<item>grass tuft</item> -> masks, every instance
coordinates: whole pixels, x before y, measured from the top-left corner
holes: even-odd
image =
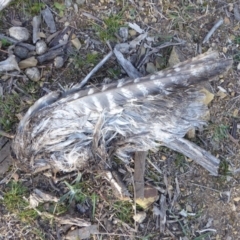
[[[15,124],[18,120],[15,115],[19,110],[20,103],[19,96],[16,94],[12,94],[14,95],[7,95],[1,98],[0,99],[0,112],[1,114],[0,119],[0,123],[2,126],[3,130],[7,132],[11,131],[13,124]]]
[[[28,208],[29,204],[28,203],[24,198],[28,193],[27,188],[23,186],[20,182],[10,181],[6,188],[6,191],[2,200],[3,203],[6,207],[8,211],[13,213],[17,215],[23,222],[30,222],[34,220],[38,215],[36,211],[33,209]]]

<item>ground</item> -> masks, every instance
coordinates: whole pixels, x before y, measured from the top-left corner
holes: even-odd
[[[210,104],[210,118],[207,126],[202,131],[197,131],[192,141],[210,152],[221,160],[220,174],[216,177],[212,176],[204,169],[186,157],[162,147],[157,153],[149,152],[145,175],[145,183],[154,186],[158,191],[159,199],[147,209],[136,208],[132,196],[131,201],[120,201],[114,196],[110,184],[94,172],[85,170],[80,173],[63,174],[58,173],[55,180],[46,172],[34,175],[21,171],[14,166],[7,166],[6,171],[2,171],[0,190],[0,239],[161,239],[220,239],[234,240],[240,238],[240,190],[239,161],[240,153],[239,142],[240,132],[239,128],[240,86],[239,76],[240,46],[240,19],[238,6],[232,1],[206,1],[202,0],[164,1],[114,1],[108,0],[94,1],[29,1],[17,0],[1,12],[0,33],[5,34],[12,25],[20,22],[31,31],[31,19],[47,4],[53,11],[58,30],[62,30],[65,26],[70,26],[71,31],[78,37],[82,46],[79,51],[69,45],[68,52],[68,59],[62,68],[56,70],[51,61],[40,65],[43,77],[39,82],[33,82],[23,77],[12,77],[6,80],[3,73],[0,80],[0,91],[1,129],[10,134],[14,134],[19,118],[33,102],[46,93],[45,89],[54,90],[61,86],[68,87],[84,78],[89,72],[109,51],[107,39],[112,47],[123,39],[119,35],[119,28],[127,25],[127,22],[135,23],[155,39],[151,45],[155,47],[167,42],[174,42],[174,39],[184,40],[183,44],[176,46],[176,50],[183,61],[211,48],[220,52],[222,56],[233,58],[234,65],[227,75],[219,76],[211,81],[210,89],[214,94],[214,99]],[[117,80],[126,74],[113,57],[91,79],[90,84],[102,82],[108,79]],[[157,71],[168,67],[169,58],[173,47],[172,45],[151,56],[140,70],[147,75],[146,68],[153,66]],[[82,232],[73,232],[80,227],[73,223],[63,224],[63,219],[75,219],[80,218],[98,229],[98,233],[85,238]],[[44,202],[34,209],[29,207],[29,198],[38,189],[58,198],[57,202]],[[131,193],[133,192],[130,172],[123,163],[116,161],[115,166]],[[223,23],[203,45],[202,41],[211,29],[222,17]],[[145,54],[145,48],[142,46],[127,55],[141,59]],[[2,41],[0,56],[1,61],[6,59],[8,43]],[[147,213],[142,223],[132,220],[135,213]],[[1,137],[1,156],[4,148],[10,144],[6,137]],[[128,42],[140,34],[129,28]],[[166,208],[166,219],[161,217]],[[47,32],[43,25],[41,30]],[[133,161],[129,167],[133,168]]]

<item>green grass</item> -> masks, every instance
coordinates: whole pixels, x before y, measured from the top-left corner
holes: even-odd
[[[59,1],[57,2],[58,1],[54,2],[54,6],[57,10],[60,17],[63,17],[64,15],[65,8],[66,8],[64,3],[59,3]]]
[[[225,160],[224,160],[220,162],[219,170],[219,174],[221,175],[220,181],[225,181],[227,176],[230,176],[231,174],[230,170],[229,169],[229,165],[227,161]]]
[[[122,221],[126,223],[133,223],[133,218],[132,220],[133,212],[133,208],[131,203],[126,201],[117,201],[113,203],[112,207],[114,210],[115,216]]]
[[[84,56],[77,54],[73,56],[73,60],[75,67],[75,68],[86,69],[93,66],[97,64],[99,60],[99,54],[96,52],[91,52],[93,53],[88,53],[86,54],[88,55]]]
[[[107,72],[110,78],[117,78],[118,79],[121,73],[121,69],[119,67],[115,67],[113,68],[109,68],[108,67]]]
[[[1,125],[3,130],[7,132],[11,131],[13,124],[14,124],[19,121],[18,120],[15,115],[19,110],[20,103],[19,96],[16,94],[12,94],[14,95],[8,95],[1,98],[0,99],[0,125]]]
[[[94,27],[101,41],[114,40],[116,39],[115,33],[116,34],[120,28],[124,26],[123,12],[122,10],[119,14],[115,15],[111,15],[103,20],[103,24],[102,25],[96,24],[94,24]]]
[[[179,167],[183,167],[186,163],[185,156],[184,155],[180,153],[176,153],[176,157],[174,163],[175,161],[175,165],[179,168]]]
[[[13,6],[20,11],[22,11],[25,15],[26,13],[29,14],[30,16],[34,16],[39,14],[41,10],[43,10],[45,6],[46,5],[38,0],[16,0],[12,2],[11,2],[10,6]]]
[[[7,39],[2,39],[1,42],[3,48],[5,48],[11,45],[10,41],[9,43]]]
[[[227,138],[228,136],[228,128],[229,130],[228,126],[224,125],[225,124],[221,124],[216,126],[215,126],[213,135],[213,139],[217,142],[219,142]]]
[[[82,175],[80,173],[74,182],[74,184],[69,184],[68,182],[64,181],[64,182],[68,189],[68,191],[60,198],[59,203],[59,204],[64,203],[68,205],[69,207],[72,202],[79,203],[85,203],[83,202],[88,201],[91,203],[92,209],[92,218],[94,218],[95,213],[98,200],[98,195],[90,192],[89,187],[87,182],[81,181],[81,179]]]
[[[34,220],[38,215],[36,211],[33,209],[28,208],[29,205],[27,201],[23,199],[28,195],[27,187],[26,189],[20,182],[11,181],[7,186],[5,192],[3,199],[1,200],[6,207],[8,211],[17,215],[22,221],[26,222],[30,222]]]

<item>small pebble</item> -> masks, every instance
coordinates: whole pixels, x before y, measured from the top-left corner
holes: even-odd
[[[124,40],[122,41],[126,41],[128,38],[128,28],[126,27],[121,27],[119,30],[119,33],[120,37]]]
[[[29,77],[30,80],[35,81],[39,81],[41,77],[40,72],[38,69],[39,68],[33,67],[32,68],[28,68],[25,70],[25,74]]]
[[[9,30],[9,35],[19,41],[26,41],[28,40],[30,36],[29,32],[26,28],[22,27],[11,27]]]
[[[64,61],[63,57],[59,56],[55,58],[54,61],[54,65],[56,68],[60,68],[64,65]]]
[[[40,55],[46,52],[47,51],[47,47],[46,43],[42,40],[41,40],[37,42],[36,45],[36,52],[39,56]]]
[[[14,49],[14,54],[21,59],[23,59],[27,58],[29,52],[27,48],[20,46],[16,46]]]

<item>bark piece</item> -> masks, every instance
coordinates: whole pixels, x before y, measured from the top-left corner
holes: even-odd
[[[8,171],[9,168],[12,164],[12,159],[10,155],[10,145],[11,145],[9,141],[7,140],[3,140],[6,138],[2,138],[1,142],[2,148],[0,150],[0,176],[1,176]]]
[[[134,158],[134,166],[135,164],[134,171],[134,177],[135,191],[135,195],[136,199],[140,198],[144,198],[144,183],[145,167],[147,152],[143,152],[144,151],[140,152],[136,152]]]
[[[50,33],[52,33],[56,32],[56,27],[54,19],[52,14],[49,8],[47,6],[47,8],[41,11],[41,13],[43,17],[43,18],[50,30]]]
[[[32,23],[33,29],[33,35],[32,37],[34,45],[38,40],[40,40],[39,34],[40,30],[39,29],[41,22],[41,17],[39,16],[34,16],[33,19]]]
[[[37,57],[36,57],[38,62],[41,64],[48,61],[52,60],[58,56],[64,55],[65,51],[64,51],[63,47],[59,48],[58,48],[54,50],[51,50],[47,52],[46,53],[41,55]]]

